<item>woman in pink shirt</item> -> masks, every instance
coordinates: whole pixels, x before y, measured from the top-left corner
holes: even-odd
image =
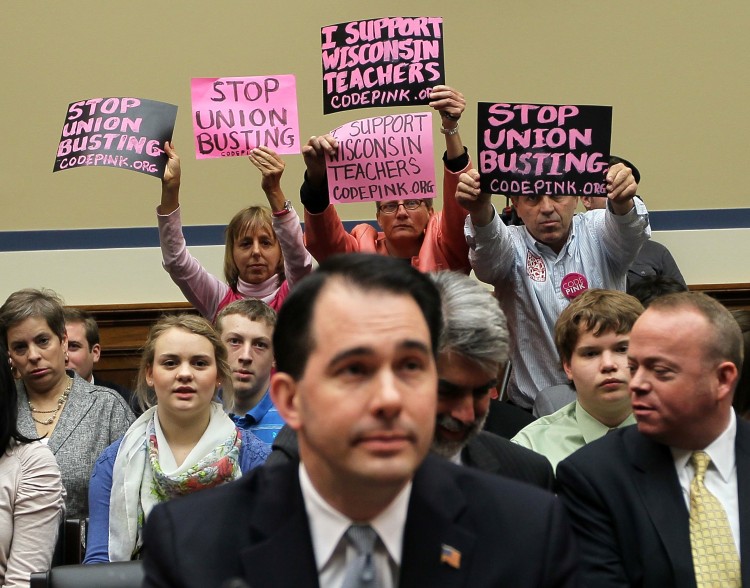
[[[187,250],[181,224],[179,197],[181,176],[180,161],[172,145],[167,141],[165,150],[169,158],[162,182],[161,204],[157,209],[158,227],[164,267],[185,296],[203,316],[212,321],[223,307],[235,300],[246,298],[259,298],[277,311],[292,286],[312,270],[312,258],[305,248],[299,217],[281,189],[280,181],[285,165],[276,153],[265,147],[254,148],[249,159],[262,173],[261,186],[271,207],[251,206],[238,212],[226,228],[224,271],[226,283],[209,273]]]

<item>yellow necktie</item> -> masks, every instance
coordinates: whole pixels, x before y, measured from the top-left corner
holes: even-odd
[[[719,500],[706,489],[704,482],[705,473],[711,461],[709,455],[702,451],[692,453],[691,462],[695,470],[695,475],[690,487],[690,537],[697,588],[732,588],[741,586],[740,562],[726,514]]]

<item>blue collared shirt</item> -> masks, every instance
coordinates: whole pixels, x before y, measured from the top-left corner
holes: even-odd
[[[267,444],[271,445],[279,430],[286,424],[274,405],[270,397],[269,391],[267,391],[255,407],[250,410],[243,416],[241,416],[230,413],[229,416],[238,427],[250,431]]]

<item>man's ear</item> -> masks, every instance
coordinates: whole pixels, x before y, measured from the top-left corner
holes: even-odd
[[[281,415],[284,421],[294,430],[299,430],[301,423],[299,412],[298,383],[289,374],[282,372],[277,372],[271,376],[270,392],[271,398],[276,408]]]
[[[723,400],[728,394],[731,400],[733,393],[739,374],[737,368],[733,362],[726,361],[719,364],[716,368],[716,374],[718,386],[717,391],[717,400]]]
[[[569,381],[573,382],[573,375],[570,362],[568,361],[563,361],[562,364],[563,369]]]
[[[93,345],[92,350],[93,358],[93,362],[96,363],[99,361],[101,353],[101,345],[97,343]]]

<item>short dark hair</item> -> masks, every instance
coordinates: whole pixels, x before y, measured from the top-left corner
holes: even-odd
[[[278,371],[287,373],[299,381],[305,370],[308,359],[316,344],[312,335],[313,314],[318,299],[325,286],[332,280],[338,280],[362,291],[379,291],[408,296],[414,299],[421,310],[429,330],[433,355],[437,354],[442,319],[439,292],[428,277],[409,265],[408,261],[388,256],[359,253],[338,254],[327,259],[313,272],[296,285],[281,307],[273,337],[275,356]]]
[[[90,352],[93,346],[100,343],[100,337],[98,325],[96,321],[90,313],[81,309],[67,306],[64,310],[65,323],[79,323],[84,325],[85,335]]]
[[[704,317],[711,328],[712,334],[709,340],[698,342],[704,346],[706,358],[716,362],[731,361],[737,367],[738,373],[742,370],[744,354],[744,342],[741,329],[737,321],[727,308],[713,298],[701,292],[679,292],[658,297],[650,304],[649,308],[661,312],[668,312],[686,309],[692,309]]]
[[[668,294],[687,291],[687,287],[673,278],[657,275],[653,275],[644,277],[627,288],[627,293],[635,297],[642,303],[644,307],[648,307],[653,300],[660,296]]]
[[[0,337],[5,345],[7,345],[7,330],[31,317],[44,319],[52,332],[62,341],[66,336],[65,323],[62,301],[58,295],[51,290],[24,289],[12,293],[0,308]]]

